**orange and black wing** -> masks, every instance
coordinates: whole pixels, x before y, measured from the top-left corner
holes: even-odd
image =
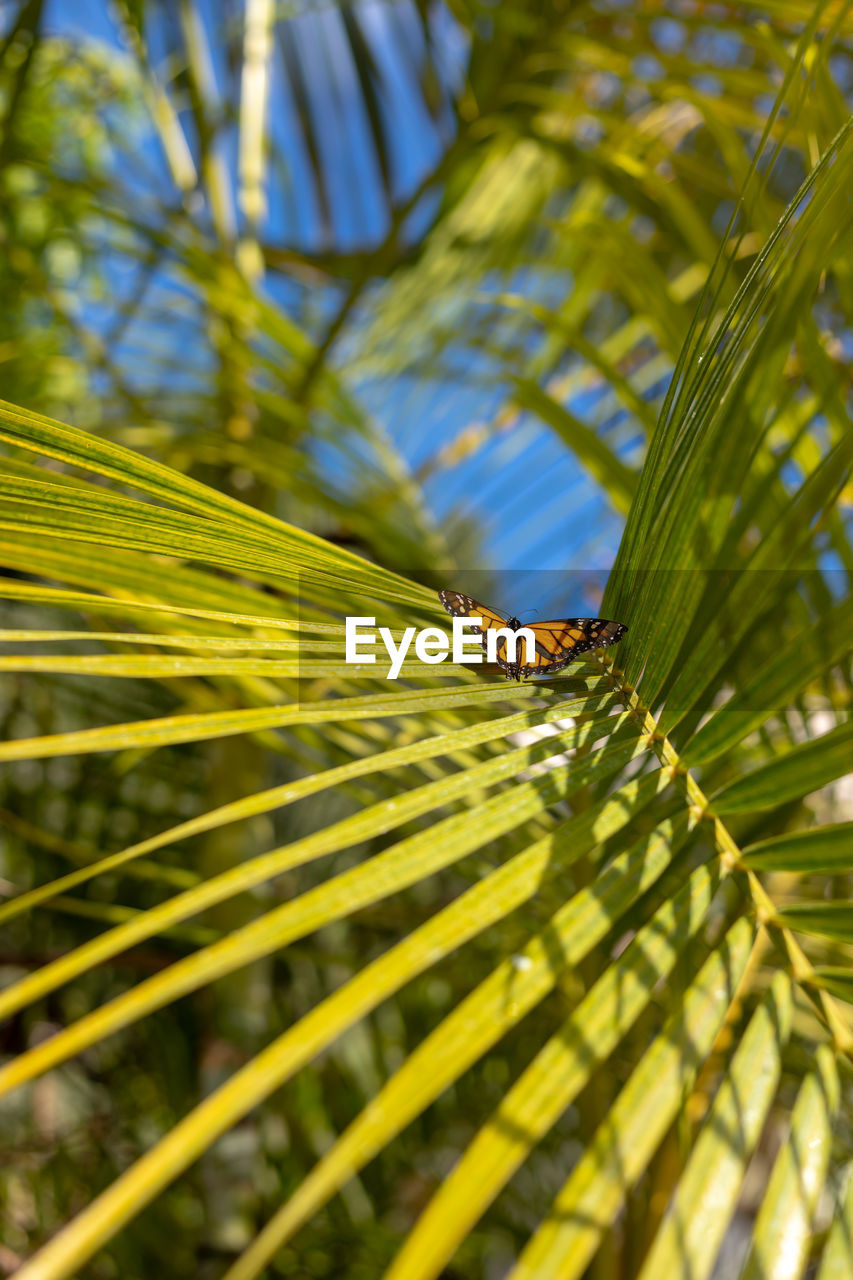
[[[560,670],[585,652],[617,643],[627,631],[627,625],[603,619],[589,619],[572,618],[532,623],[528,625],[536,637],[535,662],[522,665],[522,674],[548,674]]]
[[[486,637],[488,630],[506,627],[506,618],[495,610],[462,593],[442,589],[438,595],[447,612],[456,617],[481,617],[484,625],[471,627],[471,633],[480,634],[484,651],[486,647]],[[497,643],[496,652],[497,661],[504,670],[509,670],[506,651],[506,642],[504,638],[500,638]]]
[[[617,643],[628,629],[625,624],[604,619],[573,618],[540,622],[528,624],[535,637],[535,652],[533,661],[529,663],[523,660],[526,656],[526,646],[519,640],[516,663],[509,663],[505,638],[499,639],[496,650],[497,663],[506,671],[509,678],[521,679],[531,675],[546,675],[559,671],[585,652]],[[461,617],[482,617],[483,627],[471,627],[472,631],[480,634],[485,650],[487,632],[491,629],[506,627],[507,621],[503,615],[470,597],[458,592],[443,590],[438,593],[444,607],[451,615]]]

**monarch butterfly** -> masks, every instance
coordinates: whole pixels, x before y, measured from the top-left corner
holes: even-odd
[[[520,680],[532,674],[541,675],[553,673],[563,668],[584,652],[617,643],[628,629],[625,624],[604,619],[569,618],[533,623],[529,628],[535,635],[535,654],[533,663],[508,662],[506,637],[498,638],[496,650],[497,662],[506,673],[506,678]],[[516,617],[507,617],[467,596],[454,591],[442,590],[438,594],[442,604],[449,614],[456,617],[480,617],[483,621],[483,627],[471,627],[472,631],[481,635],[485,650],[488,630],[502,628],[518,631],[522,625]]]

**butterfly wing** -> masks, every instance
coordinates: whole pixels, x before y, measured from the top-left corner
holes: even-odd
[[[627,625],[603,619],[591,619],[572,618],[537,622],[529,625],[536,638],[535,662],[522,666],[522,674],[548,674],[561,669],[585,652],[617,643],[627,631]]]
[[[447,612],[456,617],[481,617],[484,625],[471,627],[472,633],[480,635],[484,651],[486,647],[488,630],[506,627],[506,618],[501,614],[471,597],[454,591],[442,590],[437,594]],[[505,639],[501,638],[497,642],[496,653],[497,662],[505,671],[509,670]]]
[[[521,679],[530,675],[546,675],[562,669],[586,651],[616,644],[627,631],[627,625],[605,619],[569,618],[528,624],[536,639],[534,660],[530,663],[520,661],[516,664],[509,664],[505,639],[499,639],[496,651],[497,662],[507,673],[509,678]],[[471,597],[454,591],[442,590],[438,595],[447,612],[456,617],[481,617],[484,625],[470,628],[476,634],[480,634],[485,651],[487,631],[506,626],[506,617]],[[520,659],[525,655],[526,650],[522,642],[517,652]]]

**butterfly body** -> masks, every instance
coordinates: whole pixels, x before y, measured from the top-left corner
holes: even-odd
[[[532,662],[511,661],[505,637],[497,638],[496,660],[506,674],[506,679],[519,681],[533,675],[549,675],[563,668],[584,652],[617,643],[627,630],[627,625],[603,619],[568,618],[534,623],[529,626],[535,637],[535,654]],[[516,632],[522,627],[517,617],[506,617],[463,593],[443,590],[438,593],[445,610],[455,617],[481,617],[483,626],[472,626],[471,630],[481,636],[483,646],[486,650],[488,631],[505,629]],[[516,658],[526,652],[523,637],[516,648]]]

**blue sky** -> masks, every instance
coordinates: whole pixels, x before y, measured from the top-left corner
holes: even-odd
[[[594,607],[596,586],[615,555],[622,522],[550,429],[528,414],[512,432],[497,435],[471,458],[425,482],[429,504],[439,523],[462,511],[481,530],[482,562],[462,569],[494,568],[503,578],[504,603],[520,610],[528,606],[584,615]],[[324,225],[293,86],[282,49],[276,51],[271,92],[270,130],[285,164],[275,171],[264,237],[271,242],[315,251],[330,243],[341,252],[381,240],[387,230],[387,209],[356,70],[335,7],[326,5],[295,19],[290,25],[291,56],[297,52],[311,106],[315,139],[327,180],[330,225]],[[359,7],[382,86],[383,107],[388,124],[392,190],[397,199],[405,199],[431,170],[452,136],[452,115],[445,106],[429,116],[417,80],[424,59],[420,33],[406,6],[377,1]],[[502,372],[483,355],[476,381],[452,372],[452,357],[444,380],[438,385],[414,378],[367,382],[353,389],[415,469],[471,422],[488,420],[501,406],[503,393],[491,388]],[[46,17],[51,28],[77,42],[94,40],[120,50],[121,40],[108,6],[98,0],[49,0]],[[447,11],[439,8],[432,33],[446,88],[459,84],[467,54],[465,39]],[[622,454],[636,456],[639,439],[615,404],[602,427]],[[231,90],[223,48],[214,42],[212,58],[217,91],[227,107]],[[153,136],[140,138],[140,159],[166,179],[162,155]],[[422,234],[434,211],[437,192],[416,209],[407,227],[411,236]],[[176,310],[167,331],[146,337],[174,350],[181,327]],[[217,4],[201,3],[208,32],[217,30],[222,10]],[[523,279],[515,285],[543,298],[548,282]],[[381,306],[381,289],[367,292],[362,309]],[[582,415],[592,406],[581,397],[572,407]],[[289,289],[272,286],[277,297],[286,302]],[[224,152],[234,167],[228,136]],[[471,587],[465,575],[453,587]],[[577,589],[582,599],[561,599]]]

